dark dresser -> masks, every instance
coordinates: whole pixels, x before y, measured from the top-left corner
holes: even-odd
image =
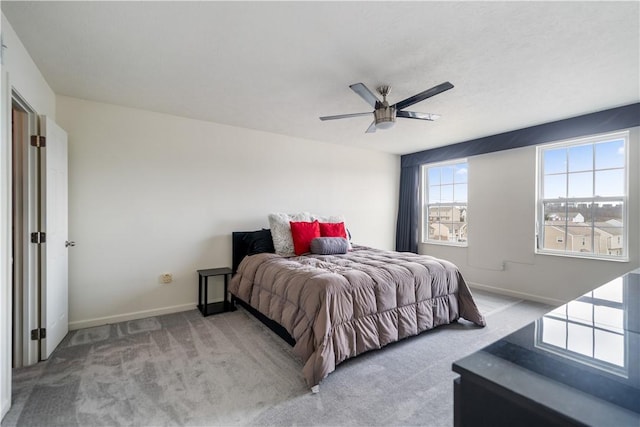
[[[553,426],[582,425],[616,427],[621,426],[640,427],[640,268],[615,279],[548,313],[534,322],[473,354],[454,363],[453,370],[461,375],[454,382],[454,426]]]

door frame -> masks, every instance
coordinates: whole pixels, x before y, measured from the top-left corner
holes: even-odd
[[[12,148],[20,150],[18,170],[12,170],[12,192],[20,193],[16,201],[22,206],[14,207],[14,213],[18,215],[14,219],[19,225],[20,236],[15,232],[12,239],[14,246],[13,257],[15,269],[18,273],[12,277],[13,296],[13,345],[18,347],[13,349],[14,362],[12,367],[28,366],[36,363],[40,360],[40,340],[31,340],[31,331],[39,328],[41,312],[39,306],[39,271],[38,246],[30,243],[30,232],[38,229],[40,204],[37,159],[35,150],[30,148],[30,136],[38,133],[38,115],[17,91],[11,90],[11,107],[16,109],[26,114],[25,134]],[[11,139],[13,145],[13,133]]]
[[[9,130],[10,116],[10,99],[8,87],[8,74],[3,63],[2,53],[4,49],[0,45],[0,201],[0,234],[7,237],[0,240],[0,420],[4,417],[11,407],[12,393],[11,383],[12,379],[11,362],[12,357],[11,348],[12,323],[11,310],[12,303],[11,256],[11,160],[11,135]]]

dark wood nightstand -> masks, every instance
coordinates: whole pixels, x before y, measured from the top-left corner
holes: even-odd
[[[199,293],[198,308],[203,316],[236,310],[228,300],[228,280],[232,273],[230,268],[225,267],[223,268],[216,268],[197,270],[199,277]],[[224,275],[224,298],[222,302],[208,303],[208,278],[212,276],[220,276]]]

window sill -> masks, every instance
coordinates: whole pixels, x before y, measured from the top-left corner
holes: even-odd
[[[585,259],[599,261],[627,262],[629,262],[629,257],[609,257],[603,256],[583,255],[572,253],[558,252],[538,249],[535,252],[536,255],[540,255],[560,257],[571,258]]]
[[[424,241],[420,242],[421,244],[434,245],[441,246],[462,247],[468,247],[468,242],[463,242],[459,243],[455,242],[448,242],[433,240],[427,240],[429,241]]]

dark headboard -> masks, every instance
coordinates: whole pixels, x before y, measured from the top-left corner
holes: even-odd
[[[232,232],[232,268],[233,274],[235,274],[239,265],[243,258],[247,255],[248,251],[248,245],[244,239],[244,236],[251,232],[242,231],[237,232]]]
[[[263,228],[262,230],[239,232],[232,232],[232,271],[235,273],[244,257],[248,255],[252,255],[266,252],[271,253],[275,253],[275,249],[273,243],[271,231]]]

